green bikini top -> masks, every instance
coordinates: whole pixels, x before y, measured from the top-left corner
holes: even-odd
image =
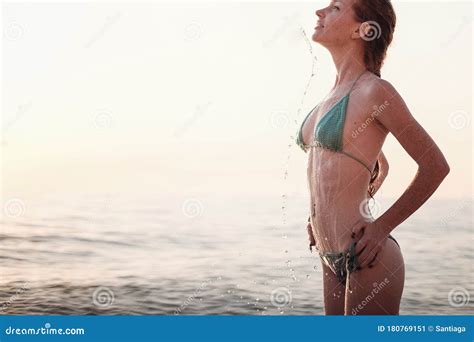
[[[370,173],[372,173],[371,169],[361,160],[343,150],[343,133],[347,106],[350,94],[357,81],[365,72],[364,70],[353,83],[348,93],[343,97],[325,114],[322,117],[315,127],[314,136],[314,142],[310,145],[306,145],[303,140],[302,131],[304,125],[310,115],[319,104],[314,107],[307,115],[299,129],[296,142],[302,148],[305,153],[310,146],[320,147],[344,154],[363,165]]]

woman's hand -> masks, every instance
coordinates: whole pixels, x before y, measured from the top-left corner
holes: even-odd
[[[359,221],[352,229],[352,237],[356,239],[357,242],[355,250],[357,257],[359,267],[363,268],[367,266],[370,268],[378,261],[378,256],[385,244],[389,234],[379,227],[375,222]]]

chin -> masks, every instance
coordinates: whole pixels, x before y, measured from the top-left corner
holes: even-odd
[[[322,46],[327,48],[329,42],[324,37],[322,34],[316,31],[317,32],[314,32],[311,38],[313,42],[317,43]]]
[[[314,32],[312,36],[312,40],[317,43],[321,43],[321,36],[318,32]]]

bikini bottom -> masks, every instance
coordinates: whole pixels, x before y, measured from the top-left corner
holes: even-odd
[[[329,267],[332,271],[338,278],[339,282],[345,285],[346,275],[356,271],[359,266],[356,253],[355,252],[356,240],[350,246],[347,251],[343,252],[319,252],[319,255],[324,264]],[[389,235],[388,238],[392,239],[400,247],[397,241],[393,236]],[[350,289],[350,284],[348,285],[349,289]]]

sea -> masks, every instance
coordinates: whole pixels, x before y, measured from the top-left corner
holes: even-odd
[[[317,254],[308,249],[306,226],[307,214],[307,197],[295,194],[252,196],[224,196],[211,193],[191,196],[154,194],[139,195],[105,193],[98,195],[51,196],[34,199],[18,198],[4,198],[0,234],[0,314],[7,315],[324,315],[321,264]],[[461,315],[474,313],[473,232],[472,199],[443,200],[432,198],[391,233],[400,243],[405,263],[405,285],[399,315]],[[381,214],[395,199],[379,199],[376,204]]]

